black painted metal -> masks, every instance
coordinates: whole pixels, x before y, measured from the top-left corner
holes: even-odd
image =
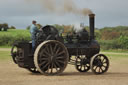
[[[95,25],[95,14],[90,14],[89,16],[90,28],[90,39],[94,39],[95,37],[94,33]]]

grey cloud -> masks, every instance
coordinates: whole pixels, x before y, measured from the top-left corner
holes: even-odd
[[[62,15],[55,15],[54,13],[50,13],[45,10],[35,2],[30,3],[26,2],[23,0],[0,0],[0,23],[6,22],[10,24],[10,25],[14,25],[18,28],[24,28],[30,24],[31,24],[31,20],[36,19],[39,23],[44,24],[71,24],[76,22],[78,23],[85,22],[87,26],[88,24],[88,18],[83,17],[70,14]],[[77,6],[81,8],[90,8],[96,15],[96,27],[100,28],[106,26],[111,26],[124,25],[128,25],[128,10],[127,12],[128,4],[127,6],[128,1],[126,0],[74,0]]]

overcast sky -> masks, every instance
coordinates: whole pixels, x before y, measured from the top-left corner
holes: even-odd
[[[43,26],[47,24],[77,24],[83,22],[86,24],[84,25],[88,25],[88,17],[78,16],[80,15],[76,15],[69,13],[71,14],[60,15],[44,10],[42,6],[37,2],[30,3],[31,0],[27,1],[23,0],[0,0],[0,23],[8,23],[10,27],[12,25],[16,27],[17,28],[24,29],[29,25],[30,25],[32,20],[37,20],[38,22],[39,23],[43,25]],[[128,0],[73,0],[76,5],[80,8],[88,8],[92,10],[96,15],[96,26],[97,28],[101,28],[107,26],[116,26],[121,25],[128,26]],[[34,0],[36,1],[38,0]]]

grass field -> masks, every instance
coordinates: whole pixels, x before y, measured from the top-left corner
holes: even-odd
[[[0,36],[7,35],[13,36],[22,35],[30,36],[29,30],[21,29],[10,29],[7,31],[0,31]]]
[[[101,53],[102,53],[109,57],[110,59],[115,60],[121,59],[124,58],[128,59],[128,52],[126,51],[122,52],[122,51],[115,52],[114,50],[114,52],[110,51],[112,52],[108,51],[101,51]],[[0,48],[0,60],[7,60],[11,58],[11,53],[10,55],[11,47],[9,48],[4,47],[6,48]]]
[[[11,58],[11,56],[10,51],[0,51],[0,60],[10,60]]]
[[[16,29],[9,29],[9,30],[5,32],[6,31],[0,31],[0,48],[1,46],[6,47],[10,46],[16,41],[20,41],[24,40],[27,41],[31,40],[29,30],[19,29],[14,30]]]

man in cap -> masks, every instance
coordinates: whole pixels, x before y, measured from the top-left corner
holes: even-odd
[[[33,19],[32,24],[30,27],[30,31],[32,40],[32,52],[34,53],[35,48],[35,44],[36,40],[35,42],[36,38],[36,35],[39,30],[38,29],[36,25],[36,21],[34,20]]]

